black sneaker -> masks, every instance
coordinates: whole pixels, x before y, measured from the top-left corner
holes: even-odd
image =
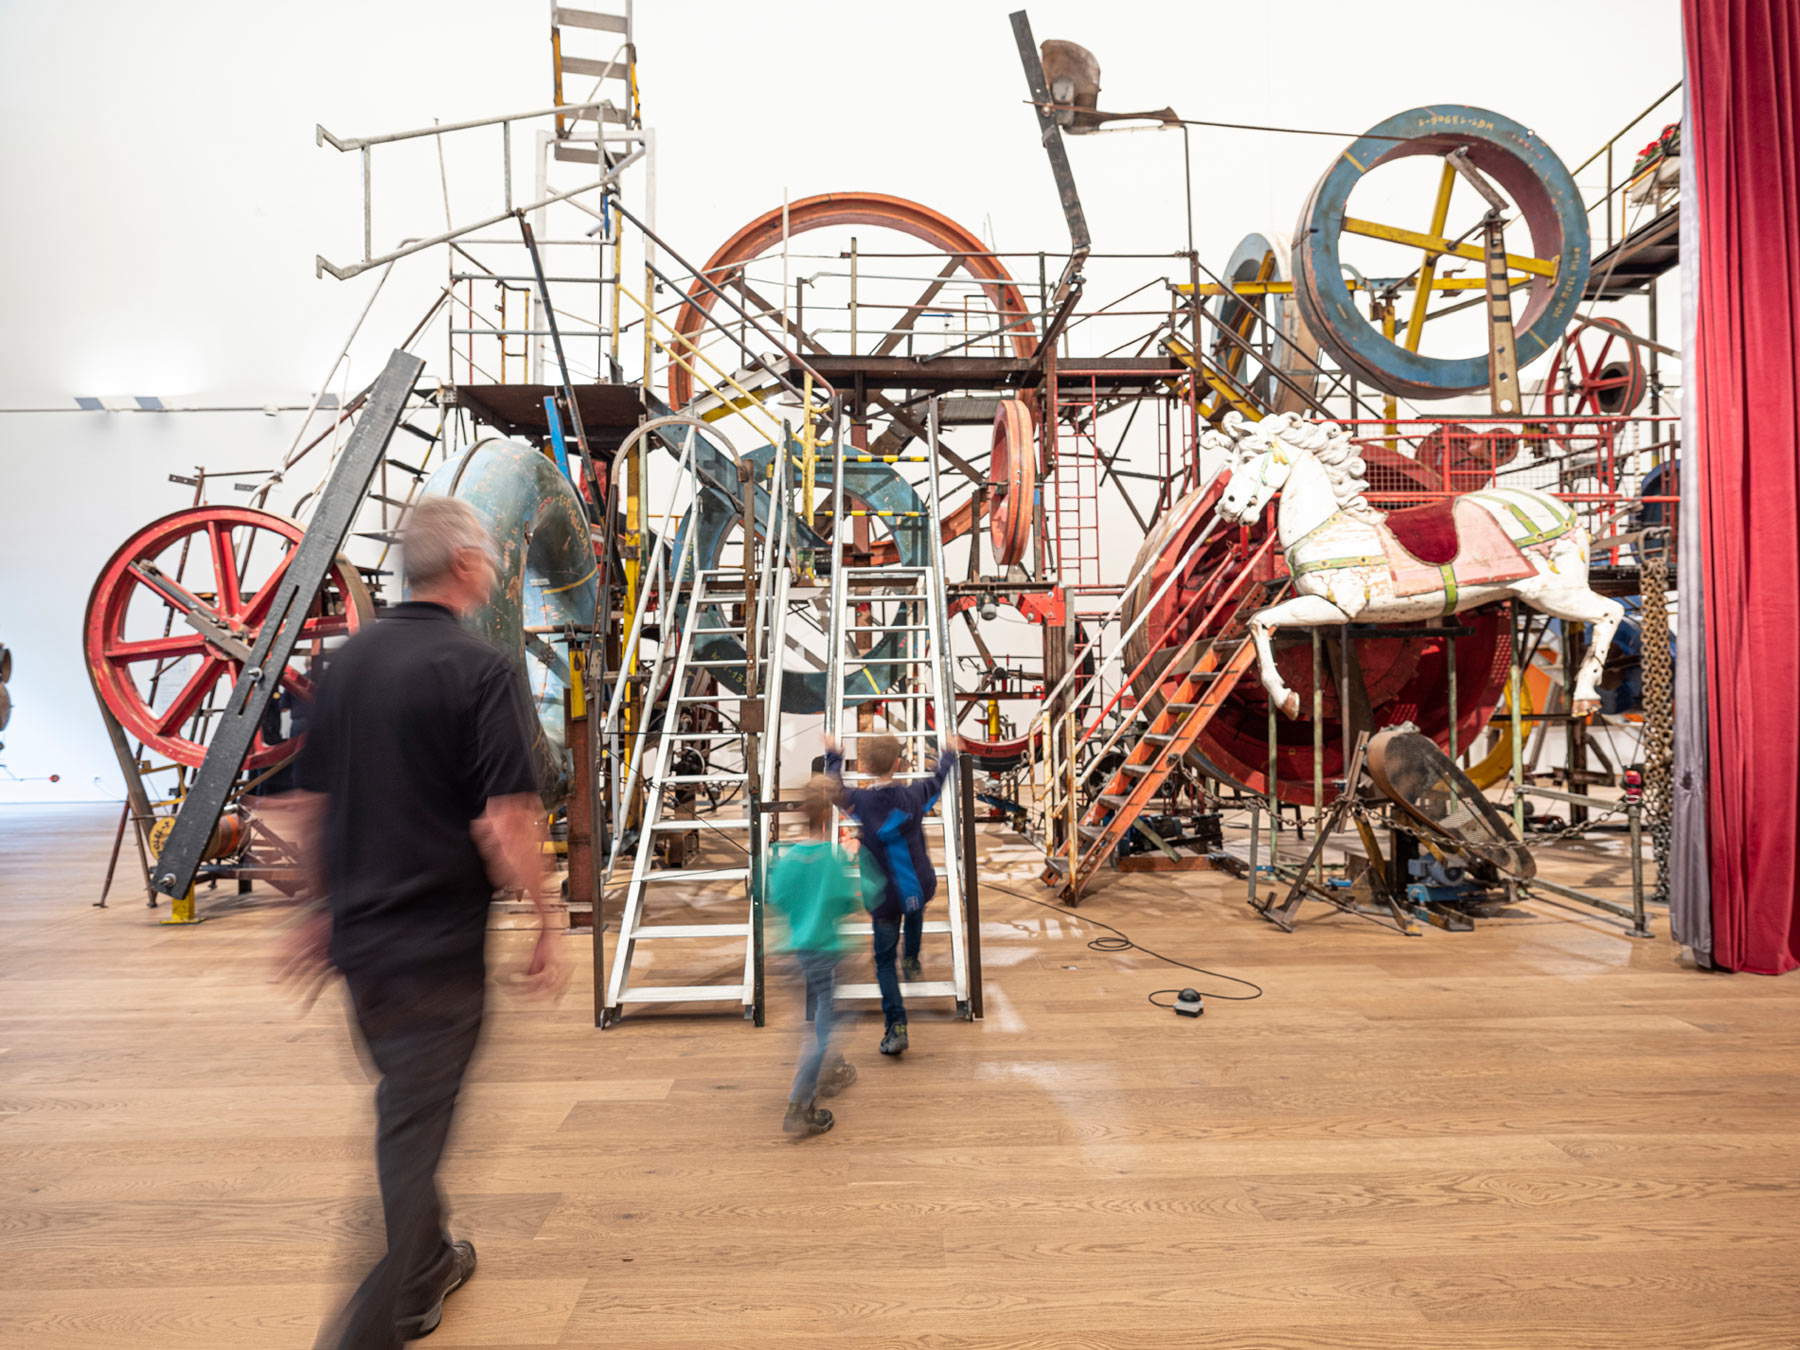
[[[783,1131],[800,1139],[823,1133],[831,1129],[834,1123],[834,1115],[828,1110],[818,1108],[811,1103],[792,1102],[788,1104],[783,1124]]]
[[[436,1291],[423,1311],[399,1319],[397,1329],[403,1341],[421,1338],[436,1330],[442,1319],[444,1300],[471,1277],[476,1267],[476,1252],[471,1242],[462,1240],[450,1243],[448,1264],[435,1282]]]
[[[889,1027],[879,1046],[879,1050],[882,1055],[896,1057],[904,1053],[908,1047],[907,1023],[899,1022]]]
[[[922,965],[919,957],[905,957],[901,963],[900,969],[902,980],[910,982],[920,980],[922,975]]]
[[[856,1068],[840,1057],[819,1079],[817,1093],[818,1097],[831,1097],[837,1095],[854,1083],[857,1078]]]

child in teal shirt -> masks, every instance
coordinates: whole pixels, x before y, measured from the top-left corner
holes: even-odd
[[[803,801],[808,837],[787,847],[772,871],[769,884],[769,901],[784,918],[788,932],[788,945],[805,982],[807,1004],[813,1014],[813,1032],[805,1037],[783,1124],[784,1132],[802,1138],[829,1130],[835,1121],[832,1112],[816,1106],[816,1098],[834,1096],[855,1081],[856,1071],[839,1053],[826,1069],[834,1021],[836,969],[845,945],[839,930],[840,921],[859,907],[857,884],[846,856],[829,838],[836,784],[820,774],[806,784]]]

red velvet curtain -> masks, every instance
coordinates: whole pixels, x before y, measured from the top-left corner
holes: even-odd
[[[1800,966],[1800,0],[1684,0],[1688,124],[1683,191],[1697,194],[1698,248],[1683,251],[1699,263],[1696,342],[1685,362],[1686,396],[1695,400],[1695,444],[1687,446],[1684,479],[1701,478],[1709,708],[1710,830],[1714,962],[1728,969],[1777,974]]]

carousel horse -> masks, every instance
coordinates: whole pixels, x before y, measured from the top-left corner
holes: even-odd
[[[1255,613],[1249,621],[1265,689],[1288,718],[1299,715],[1300,696],[1280,678],[1270,638],[1276,627],[1314,628],[1360,622],[1404,623],[1451,615],[1510,597],[1564,621],[1594,624],[1594,635],[1573,690],[1573,711],[1583,716],[1599,709],[1597,681],[1625,609],[1618,602],[1595,593],[1587,582],[1591,537],[1567,506],[1544,492],[1497,486],[1416,508],[1384,514],[1367,501],[1366,467],[1348,433],[1333,423],[1311,423],[1289,412],[1249,424],[1232,413],[1222,432],[1207,432],[1202,447],[1231,453],[1230,479],[1216,509],[1221,520],[1237,524],[1253,524],[1278,491],[1277,530],[1293,582],[1292,597]]]

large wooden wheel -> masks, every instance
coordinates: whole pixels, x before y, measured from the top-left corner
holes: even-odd
[[[84,623],[84,651],[98,696],[128,734],[173,762],[196,767],[203,761],[209,736],[208,712],[227,698],[244,666],[305,528],[284,517],[247,507],[203,506],[180,510],[144,526],[112,555],[93,587]],[[372,602],[355,569],[339,559],[310,607],[293,658],[276,679],[280,688],[303,703],[313,697],[312,672],[328,641],[354,631],[372,616]],[[277,766],[299,751],[301,736],[258,733],[244,766],[252,771]]]

